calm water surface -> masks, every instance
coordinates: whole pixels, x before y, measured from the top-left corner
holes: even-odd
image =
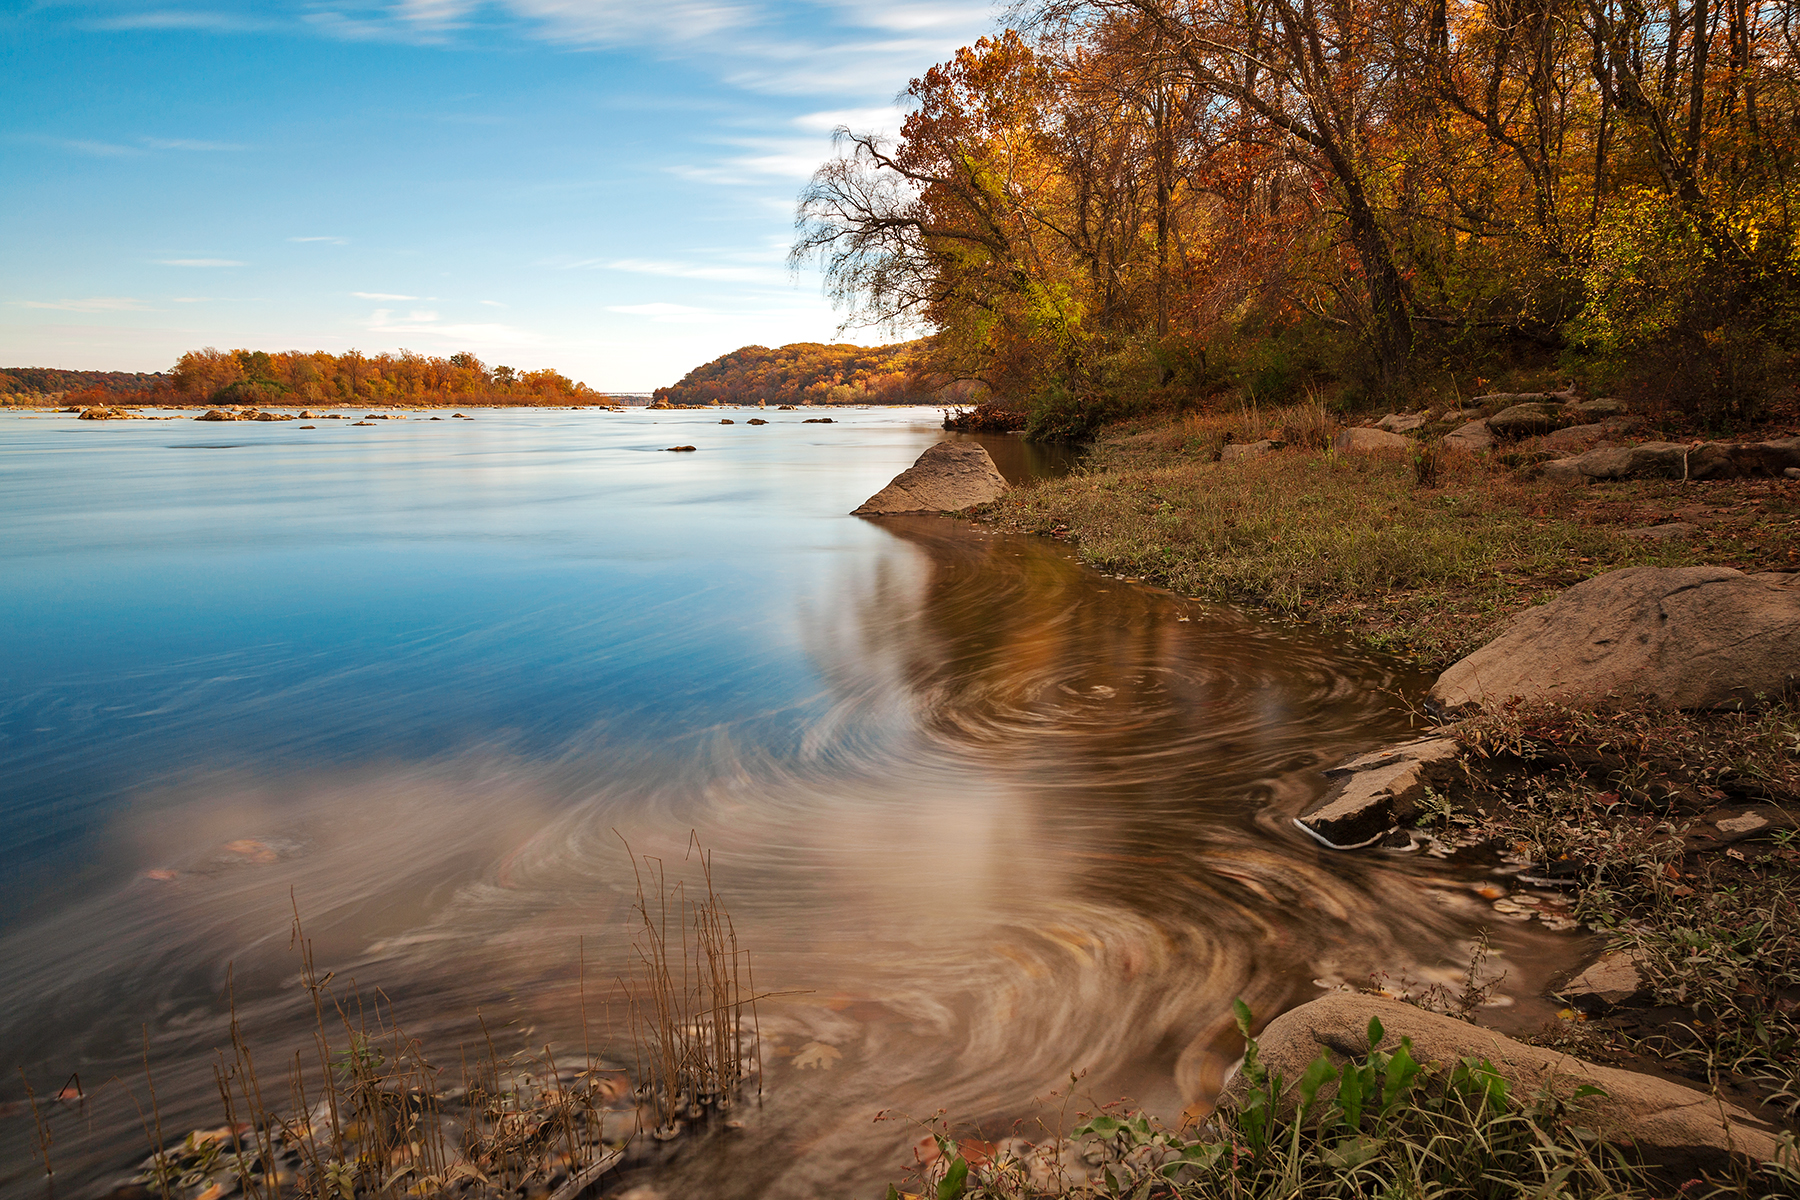
[[[0,416],[0,598],[10,619],[0,669],[0,1050],[44,1088],[78,1070],[94,1099],[52,1117],[64,1194],[90,1192],[144,1152],[123,1080],[137,1085],[146,1035],[170,1127],[217,1123],[206,1062],[223,1037],[226,970],[251,1037],[276,1062],[309,1016],[288,936],[292,904],[302,911],[322,968],[387,991],[410,1029],[449,1046],[472,1035],[478,1010],[511,1046],[581,1043],[574,986],[579,941],[592,982],[628,969],[633,874],[618,835],[679,871],[691,831],[714,851],[714,877],[765,988],[794,994],[761,1008],[770,1061],[764,1104],[733,1134],[688,1139],[650,1182],[669,1196],[878,1196],[918,1132],[875,1113],[950,1110],[998,1129],[1078,1071],[1095,1097],[1127,1095],[1170,1114],[1215,1082],[1235,1050],[1222,1034],[1234,996],[1267,1014],[1375,970],[1435,978],[1461,959],[1472,928],[1450,869],[1409,859],[1325,855],[1288,823],[1325,786],[1319,768],[1407,730],[1405,702],[1425,681],[1331,639],[1093,574],[1052,541],[996,535],[948,518],[857,519],[844,515],[942,436],[933,410],[842,412],[830,426],[771,411],[767,427],[719,426],[716,413],[474,411],[475,420],[217,424]],[[27,1111],[0,1107],[0,1191],[36,1195]],[[1511,932],[1501,962],[1527,991],[1548,946]],[[1067,466],[1001,438],[995,456],[1017,480]],[[841,1051],[834,1070],[799,1071],[781,1052],[814,1040]],[[595,1011],[596,1037],[628,1061],[623,1034]]]

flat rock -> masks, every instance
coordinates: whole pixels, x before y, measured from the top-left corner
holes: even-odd
[[[1428,414],[1424,412],[1402,414],[1389,413],[1375,423],[1375,427],[1389,432],[1401,434],[1414,431],[1425,425],[1428,419]]]
[[[1361,755],[1324,772],[1334,782],[1322,798],[1298,817],[1295,823],[1316,840],[1332,849],[1354,849],[1373,844],[1417,811],[1417,801],[1427,787],[1443,781],[1458,756],[1458,744],[1450,737],[1419,739]]]
[[[1379,1048],[1393,1051],[1404,1037],[1410,1041],[1414,1058],[1446,1072],[1464,1058],[1484,1059],[1512,1084],[1512,1094],[1523,1101],[1544,1087],[1567,1099],[1582,1085],[1597,1087],[1606,1094],[1589,1097],[1586,1124],[1609,1143],[1628,1143],[1646,1163],[1687,1174],[1729,1168],[1737,1155],[1755,1161],[1773,1161],[1780,1147],[1775,1129],[1743,1109],[1697,1090],[1634,1072],[1594,1065],[1574,1057],[1515,1041],[1498,1033],[1396,1001],[1365,995],[1335,994],[1299,1006],[1271,1022],[1258,1038],[1260,1062],[1286,1081],[1281,1107],[1290,1115],[1298,1104],[1297,1085],[1309,1064],[1323,1052],[1336,1064],[1366,1055],[1369,1019],[1378,1018],[1386,1034]],[[1241,1104],[1248,1088],[1240,1074],[1228,1082],[1221,1104]],[[1329,1083],[1318,1093],[1322,1099],[1336,1093]]]
[[[1496,440],[1485,418],[1468,421],[1443,437],[1443,445],[1448,448],[1459,449],[1470,452],[1481,452],[1491,449]]]
[[[1697,531],[1698,526],[1680,521],[1654,526],[1625,529],[1620,531],[1620,536],[1653,542],[1668,541],[1686,537]]]
[[[852,513],[858,515],[956,511],[999,498],[1007,485],[986,450],[976,443],[944,441],[931,446],[907,469]]]
[[[1413,444],[1410,440],[1400,435],[1371,427],[1353,427],[1341,430],[1332,441],[1332,450],[1339,453],[1369,453],[1393,450],[1410,450]]]
[[[1675,443],[1649,442],[1630,447],[1601,447],[1575,457],[1545,462],[1542,467],[1543,477],[1553,482],[1571,484],[1631,478],[1686,478],[1690,447]]]
[[[1557,989],[1556,994],[1566,998],[1590,997],[1606,1006],[1615,1006],[1629,999],[1643,989],[1644,984],[1638,966],[1630,954],[1622,951],[1608,951]]]
[[[1576,403],[1570,406],[1571,410],[1580,417],[1589,419],[1621,416],[1626,411],[1622,402],[1612,398],[1599,398]]]
[[[1602,439],[1627,433],[1637,424],[1629,418],[1618,418],[1595,423],[1574,425],[1553,431],[1540,439],[1539,445],[1544,449],[1562,453],[1584,449]]]
[[[1529,401],[1508,406],[1486,420],[1493,435],[1509,440],[1547,433],[1569,423],[1560,404],[1544,401]]]
[[[1688,456],[1688,478],[1698,480],[1781,477],[1790,469],[1800,468],[1800,437],[1749,443],[1708,442],[1693,449]]]
[[[1738,707],[1788,693],[1800,679],[1800,588],[1774,584],[1721,566],[1678,568],[1633,567],[1606,573],[1571,587],[1550,603],[1519,614],[1499,637],[1446,670],[1431,689],[1428,699],[1445,710],[1510,700],[1567,700],[1611,694],[1644,696],[1683,709]]]
[[[1278,447],[1276,442],[1267,439],[1251,443],[1227,443],[1220,452],[1220,462],[1226,462],[1259,457]]]

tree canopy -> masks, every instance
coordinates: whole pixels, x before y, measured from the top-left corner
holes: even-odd
[[[796,343],[773,349],[756,345],[742,347],[689,371],[677,384],[655,391],[655,401],[676,404],[749,403],[760,401],[797,404],[900,403],[929,402],[938,391],[920,372],[922,343],[914,341],[875,347],[846,344]]]

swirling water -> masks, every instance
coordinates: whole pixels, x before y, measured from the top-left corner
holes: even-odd
[[[386,992],[411,1031],[448,1047],[475,1035],[477,1011],[511,1045],[580,1044],[575,963],[586,957],[595,1039],[628,1059],[602,985],[628,970],[633,872],[620,838],[679,872],[691,833],[714,851],[714,880],[755,963],[769,1064],[763,1103],[738,1130],[687,1139],[649,1181],[670,1196],[877,1196],[918,1131],[875,1114],[952,1112],[996,1129],[1080,1072],[1083,1092],[1174,1112],[1215,1085],[1231,1054],[1228,1007],[1240,995],[1265,1014],[1372,971],[1441,974],[1462,958],[1474,926],[1448,866],[1325,853],[1290,827],[1332,761],[1405,733],[1420,677],[1327,636],[1093,574],[1054,541],[999,535],[953,519],[843,516],[943,434],[927,409],[840,413],[832,426],[770,412],[771,425],[720,427],[716,413],[478,411],[473,421],[208,425],[0,416],[0,495],[8,506],[0,591],[12,624],[0,664],[0,1049],[42,1086],[79,1070],[93,1100],[51,1116],[63,1188],[96,1188],[143,1151],[129,1096],[147,1044],[169,1125],[210,1123],[208,1056],[224,1039],[228,971],[243,1024],[276,1062],[311,1018],[288,937],[291,906],[301,910],[322,968]],[[29,1116],[11,1085],[0,1120],[0,1188],[34,1195]],[[1500,941],[1518,983],[1529,985],[1547,946],[1516,930]],[[1003,439],[991,444],[1015,477],[1057,468]],[[833,1070],[800,1070],[788,1054],[813,1040],[840,1050]]]

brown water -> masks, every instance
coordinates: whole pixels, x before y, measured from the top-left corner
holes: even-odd
[[[633,871],[619,839],[691,879],[690,834],[713,850],[713,880],[754,960],[765,1043],[764,1097],[738,1130],[687,1135],[615,1183],[674,1196],[873,1197],[902,1172],[918,1128],[876,1115],[951,1113],[996,1134],[1070,1080],[1097,1100],[1127,1096],[1167,1116],[1208,1095],[1238,1050],[1228,1033],[1234,998],[1268,1017],[1340,980],[1450,978],[1482,920],[1465,871],[1403,855],[1331,855],[1291,828],[1291,817],[1323,789],[1322,767],[1410,731],[1406,704],[1426,682],[1400,665],[1308,631],[1088,572],[1058,543],[995,534],[950,518],[853,519],[839,516],[938,435],[878,413],[847,429],[781,429],[751,452],[628,458],[623,451],[697,436],[594,416],[592,424],[514,414],[500,431],[405,431],[331,487],[325,524],[307,486],[270,512],[285,541],[268,568],[312,579],[324,612],[260,616],[207,652],[182,647],[155,595],[140,597],[135,652],[88,660],[60,643],[17,655],[8,745],[16,786],[7,805],[31,906],[0,939],[0,1043],[43,1089],[78,1069],[93,1099],[52,1116],[66,1188],[95,1190],[143,1152],[130,1099],[146,1036],[170,1128],[217,1122],[206,1063],[223,1036],[228,968],[240,1017],[267,1063],[283,1061],[310,1018],[289,939],[290,905],[299,905],[322,968],[388,994],[406,1027],[451,1055],[482,1014],[505,1049],[582,1045],[575,967],[581,947],[596,1049],[629,1063],[614,981],[629,970]],[[1494,931],[1508,992],[1527,998],[1564,952],[1558,940],[1513,929]],[[14,1104],[1,1127],[7,1195],[35,1194],[26,1113]],[[379,562],[293,563],[320,544],[336,555],[361,524],[378,529]],[[102,442],[67,461],[92,471],[152,446]],[[396,519],[431,480],[466,503]],[[840,1051],[832,1070],[800,1068],[792,1051],[814,1041]],[[443,435],[471,454],[508,453],[486,476],[455,462]],[[271,443],[287,473],[321,470],[303,446]],[[211,565],[269,551],[267,528]],[[47,546],[25,546],[17,562],[55,559]],[[243,467],[248,496],[268,462]],[[617,486],[584,492],[607,469]]]

